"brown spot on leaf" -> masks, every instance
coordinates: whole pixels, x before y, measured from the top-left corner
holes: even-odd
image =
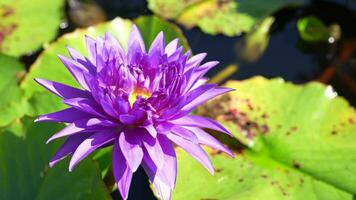
[[[242,178],[241,178],[237,181],[242,182],[245,180]]]
[[[299,181],[301,185],[302,184],[304,183],[304,179],[302,178],[301,177]]]
[[[299,164],[297,161],[293,161],[293,167],[297,169],[301,168],[300,162]]]
[[[1,25],[0,23],[0,51],[1,49],[2,43],[4,42],[5,38],[11,34],[12,34],[13,31],[17,28],[17,24],[13,23],[12,24],[6,25]]]
[[[332,130],[331,134],[333,135],[337,135],[338,132],[336,130]]]
[[[262,124],[261,129],[262,134],[265,134],[269,132],[269,127],[267,125],[263,125]]]
[[[14,14],[14,10],[13,8],[9,6],[3,5],[4,6],[0,7],[1,12],[1,16],[4,17],[8,17]]]
[[[245,112],[241,112],[236,109],[230,109],[227,113],[223,114],[226,121],[231,121],[235,123],[237,125],[247,138],[252,139],[258,135],[256,134],[267,134],[269,131],[269,127],[266,125],[259,125],[256,120],[251,120]]]
[[[216,170],[215,168],[215,172],[219,173],[223,171],[225,169],[221,168],[217,168]]]
[[[351,124],[355,124],[355,119],[354,119],[350,117],[348,120],[349,123]]]
[[[291,127],[290,131],[291,130],[293,132],[297,131],[298,127],[295,126]]]
[[[218,200],[220,199],[214,198],[202,198],[199,200]]]
[[[268,117],[269,116],[265,113],[263,113],[261,117],[264,119],[267,119]]]
[[[298,130],[298,127],[294,126],[292,127],[290,127],[288,131],[287,130],[286,135],[290,135],[294,132]]]
[[[271,181],[271,185],[277,185],[279,183],[276,181]]]
[[[261,178],[266,179],[268,178],[268,176],[263,174],[262,173]]]

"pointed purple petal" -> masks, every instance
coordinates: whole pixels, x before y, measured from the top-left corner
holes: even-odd
[[[143,143],[144,147],[148,153],[148,157],[149,155],[151,159],[158,169],[158,170],[161,169],[164,163],[165,162],[162,148],[158,140],[148,135],[143,135]]]
[[[47,144],[53,140],[58,139],[58,138],[68,136],[85,131],[87,129],[84,127],[79,127],[75,122],[70,124],[60,131],[55,134],[47,140]]]
[[[169,200],[172,191],[175,186],[177,171],[177,161],[172,142],[167,139],[163,136],[158,135],[158,140],[162,147],[164,158],[164,163],[161,169],[158,169],[151,159],[146,150],[144,158],[142,165],[146,173],[156,189],[160,198],[160,199]]]
[[[74,108],[68,108],[63,110],[47,114],[42,115],[38,117],[35,121],[36,122],[48,122],[46,121],[53,122],[62,122],[71,123],[74,121],[75,121],[85,118],[83,119],[88,119],[94,117],[94,116],[76,109]]]
[[[172,55],[177,49],[179,41],[179,40],[180,39],[176,38],[166,45],[165,49],[165,53],[166,53],[168,57]]]
[[[116,183],[122,197],[125,200],[128,198],[129,190],[132,178],[133,173],[129,167],[127,162],[121,151],[119,142],[117,139],[116,141],[113,148],[113,152],[112,163],[113,171]]]
[[[129,50],[130,52],[130,47],[135,46],[135,42],[136,43],[138,44],[141,51],[141,52],[145,52],[145,45],[141,34],[139,30],[136,25],[133,25],[131,31],[129,38],[128,44]]]
[[[51,159],[49,165],[51,167],[52,167],[58,162],[74,152],[81,143],[92,134],[79,134],[77,135],[69,136],[66,140],[64,144],[60,147]]]
[[[197,137],[200,144],[206,145],[218,150],[224,152],[232,157],[234,157],[234,155],[232,151],[231,151],[216,139],[212,136],[199,128],[195,127],[183,127],[193,132]]]
[[[180,126],[173,126],[171,129],[172,133],[176,134],[176,135],[192,142],[196,144],[198,144],[198,139],[196,135],[191,131],[187,129]]]
[[[207,55],[207,53],[201,53],[199,54],[198,54],[190,58],[187,62],[185,68],[185,72],[192,68],[194,68],[198,66],[199,66],[202,61]]]
[[[186,115],[188,116],[181,117],[181,118],[170,121],[170,123],[177,124],[175,125],[189,126],[206,128],[222,132],[231,136],[232,136],[230,132],[221,125],[213,120],[208,118],[200,117],[202,116],[190,115]]]
[[[135,172],[138,168],[141,163],[143,156],[143,152],[141,146],[140,147],[141,143],[134,135],[131,134],[138,134],[140,133],[130,132],[123,132],[120,134],[119,141],[120,147],[123,154],[132,172]]]
[[[144,128],[145,128],[150,135],[155,138],[156,138],[157,134],[157,131],[155,127],[151,124],[148,125],[143,127]]]
[[[67,68],[76,80],[85,90],[90,91],[88,86],[86,82],[84,77],[85,75],[85,73],[89,73],[89,70],[73,60],[70,59],[61,55],[58,56],[58,57]]]
[[[174,134],[168,134],[167,136],[171,141],[175,143],[183,149],[188,153],[195,159],[200,163],[212,174],[214,174],[214,169],[207,154],[206,153],[198,144],[195,144]]]
[[[177,169],[177,161],[175,152],[174,147],[171,141],[164,136],[159,134],[158,139],[158,140],[162,148],[164,157],[164,164],[160,172],[162,178],[160,179],[165,180],[165,181],[169,186],[172,190],[174,188],[176,183]]]
[[[190,101],[186,101],[190,103],[188,103],[181,109],[182,111],[191,112],[194,108],[207,101],[215,97],[228,92],[232,91],[234,89],[220,87],[216,87],[211,89],[210,89],[197,97],[194,99]],[[192,91],[193,92],[197,91],[195,90],[200,90],[200,87]],[[189,96],[188,98],[190,98]]]
[[[72,99],[67,99],[63,100],[63,103],[68,105],[74,108],[87,113],[104,118],[106,118],[105,112],[102,109],[94,100],[90,100],[85,98],[70,98]]]
[[[88,155],[95,150],[100,147],[108,143],[113,141],[117,138],[118,134],[116,130],[107,130],[105,131],[99,132],[92,135],[83,141],[78,147],[74,153],[70,161],[69,167],[69,171],[72,171],[77,164]]]
[[[152,43],[149,50],[149,55],[157,53],[162,54],[163,54],[164,48],[164,36],[162,31],[158,33],[158,34]]]
[[[187,80],[188,80],[187,84],[186,91],[191,91],[191,89],[196,83],[198,81],[213,67],[217,65],[220,62],[214,61],[206,63],[198,68],[193,68],[187,71],[189,72],[185,73],[185,76],[187,76]]]
[[[83,119],[73,122],[63,129],[50,137],[47,141],[47,143],[51,142],[52,140],[57,139],[61,137],[68,136],[79,133],[86,134],[88,133],[81,133],[84,132],[91,132],[96,131],[100,128],[101,130],[105,128],[105,127],[109,129],[116,126],[108,120],[104,120],[95,118],[90,118],[92,119]]]
[[[85,38],[86,42],[86,46],[88,53],[90,62],[91,61],[95,66],[96,64],[96,41],[92,38],[90,36],[86,35]]]
[[[82,90],[66,85],[60,83],[47,80],[43,79],[35,79],[35,81],[51,92],[62,98],[67,99],[67,98],[84,97],[88,97],[89,95],[88,93]]]

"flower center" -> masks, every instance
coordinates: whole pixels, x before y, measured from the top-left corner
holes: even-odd
[[[151,93],[145,88],[137,88],[139,87],[135,88],[131,94],[130,94],[129,98],[129,102],[131,106],[133,105],[137,98],[139,96],[146,99],[150,97],[151,95]]]

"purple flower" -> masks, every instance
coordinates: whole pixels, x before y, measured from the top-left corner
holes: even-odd
[[[72,154],[69,166],[69,172],[84,158],[96,149],[113,145],[112,162],[112,167],[117,186],[123,198],[127,199],[130,185],[133,174],[141,164],[162,199],[170,199],[171,193],[175,186],[177,170],[177,162],[173,144],[177,145],[186,151],[206,168],[213,175],[214,170],[207,155],[200,145],[205,145],[209,146],[233,156],[232,152],[201,128],[211,129],[231,135],[224,127],[210,119],[199,116],[190,115],[191,111],[204,102],[221,94],[231,91],[231,89],[220,87],[214,84],[206,84],[206,79],[202,76],[219,62],[213,62],[201,63],[206,54],[202,53],[189,58],[191,52],[183,53],[183,48],[178,46],[178,38],[172,41],[165,47],[163,32],[158,34],[147,52],[141,35],[137,27],[133,26],[128,43],[127,53],[117,40],[107,32],[104,38],[99,37],[95,40],[86,36],[86,43],[89,57],[85,57],[73,49],[68,48],[71,58],[58,56],[82,88],[80,89],[43,79],[35,79],[38,83],[61,98],[69,108],[53,113],[42,115],[35,120],[69,123],[65,128],[52,136],[47,142],[63,137],[67,137],[65,142],[54,155],[50,162],[51,167],[68,155]]]

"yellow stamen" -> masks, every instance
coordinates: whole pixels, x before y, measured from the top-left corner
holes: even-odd
[[[138,96],[142,96],[141,97],[146,99],[150,97],[151,95],[151,93],[145,88],[135,88],[131,94],[130,94],[129,98],[129,102],[131,106],[133,105],[136,100]]]

